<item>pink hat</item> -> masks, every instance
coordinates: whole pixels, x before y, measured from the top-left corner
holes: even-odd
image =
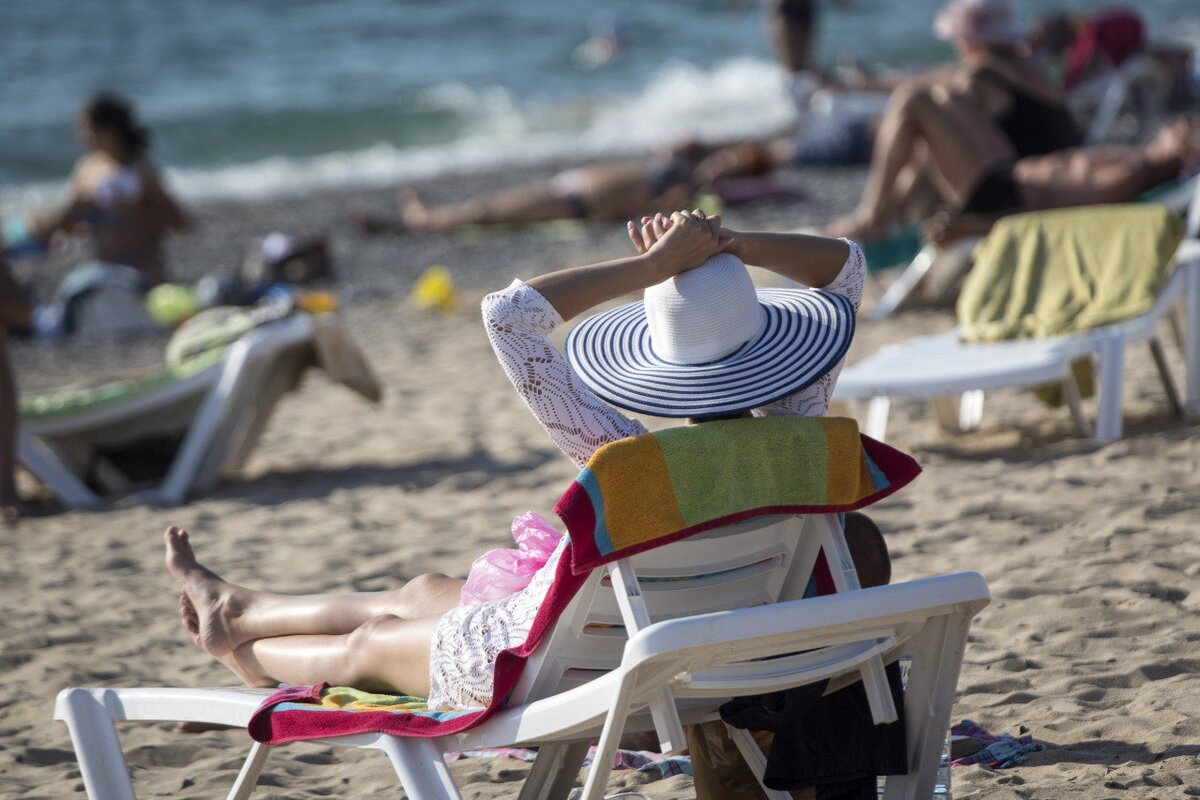
[[[1023,31],[1015,22],[1013,12],[1008,0],[952,0],[939,13],[935,20],[934,30],[938,38],[945,40],[959,40],[974,44],[994,44],[1015,43],[1023,38]]]

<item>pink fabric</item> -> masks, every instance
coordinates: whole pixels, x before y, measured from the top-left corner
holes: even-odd
[[[517,549],[495,549],[487,552],[474,561],[460,595],[460,606],[468,606],[497,600],[519,592],[529,584],[535,574],[548,560],[564,535],[536,512],[530,511],[513,518],[511,530]]]

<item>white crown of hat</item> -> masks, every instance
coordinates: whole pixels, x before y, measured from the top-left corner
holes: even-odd
[[[660,358],[676,364],[698,365],[718,361],[734,353],[761,334],[767,323],[767,313],[759,303],[757,293],[745,265],[733,255],[720,253],[709,258],[702,265],[646,289],[644,295],[645,312],[652,351]]]

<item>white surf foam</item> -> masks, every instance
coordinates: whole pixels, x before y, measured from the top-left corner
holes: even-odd
[[[740,57],[708,70],[685,63],[672,63],[657,71],[655,78],[636,94],[580,98],[552,104],[537,100],[518,102],[503,88],[472,89],[462,84],[445,84],[429,88],[420,99],[423,104],[476,120],[462,137],[438,146],[405,148],[387,142],[352,152],[339,152],[303,159],[272,157],[250,163],[209,169],[167,168],[170,183],[188,200],[261,197],[298,193],[317,188],[382,186],[404,181],[509,165],[537,163],[555,159],[581,160],[636,154],[689,137],[707,141],[772,135],[791,123],[796,115],[786,93],[784,73],[770,62]],[[0,190],[0,213],[40,206],[62,194],[61,184],[37,184]]]

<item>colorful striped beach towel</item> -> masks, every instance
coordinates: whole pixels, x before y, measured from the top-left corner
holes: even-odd
[[[645,434],[599,448],[555,508],[566,524],[571,541],[524,644],[501,652],[494,667],[493,701],[487,708],[445,712],[430,711],[421,698],[371,694],[326,684],[283,688],[269,696],[247,726],[254,740],[268,744],[341,735],[378,732],[421,737],[450,735],[477,725],[499,710],[518,680],[527,661],[586,580],[593,567],[720,526],[764,514],[835,513],[859,509],[889,495],[914,479],[921,469],[910,456],[859,434],[854,420],[834,418],[770,417],[721,421]]]

